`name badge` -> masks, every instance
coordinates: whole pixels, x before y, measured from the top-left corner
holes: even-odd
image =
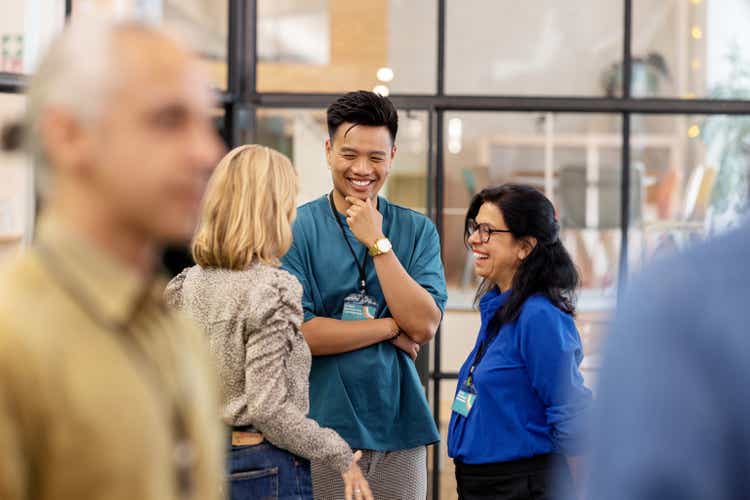
[[[475,389],[471,386],[464,384],[461,389],[457,393],[451,408],[453,411],[465,417],[468,416],[477,399],[477,395]]]
[[[361,292],[357,293],[353,293],[345,298],[341,319],[344,320],[357,320],[376,319],[375,316],[378,303],[371,297],[364,293]]]

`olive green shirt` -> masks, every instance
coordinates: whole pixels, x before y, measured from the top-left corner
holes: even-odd
[[[46,218],[42,223],[36,245],[0,271],[0,498],[7,500],[169,500],[178,499],[211,500],[220,498],[223,463],[223,445],[213,371],[203,337],[191,323],[165,308],[161,300],[163,283],[147,283],[107,253],[74,236],[62,222]],[[177,470],[188,471],[191,485],[185,489],[178,487]],[[175,437],[175,422],[184,422],[183,441]],[[189,443],[186,453],[176,454],[177,441]],[[181,457],[182,467],[177,466],[176,456]],[[189,491],[191,496],[181,496],[180,491]]]

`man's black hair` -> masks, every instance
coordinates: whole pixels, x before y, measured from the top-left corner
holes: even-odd
[[[376,126],[374,127],[384,126],[388,129],[392,142],[395,143],[398,126],[398,116],[396,108],[389,99],[369,91],[360,90],[345,94],[330,105],[327,110],[327,123],[330,140],[332,140],[339,126],[343,123],[350,123],[355,125]]]

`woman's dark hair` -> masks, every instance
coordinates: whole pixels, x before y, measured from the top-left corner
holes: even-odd
[[[505,304],[498,312],[491,322],[501,325],[518,319],[522,305],[530,296],[539,293],[547,297],[556,307],[571,315],[575,313],[575,291],[579,284],[579,274],[570,256],[559,238],[559,226],[552,203],[539,191],[529,186],[514,184],[505,184],[500,186],[485,189],[475,195],[471,201],[465,220],[465,241],[468,247],[469,229],[470,221],[474,220],[483,204],[490,203],[496,206],[501,212],[505,222],[513,237],[517,239],[532,237],[536,239],[536,246],[520,264],[513,278],[510,296]],[[484,294],[496,285],[485,278],[478,288],[475,298],[475,306]]]
[[[391,139],[395,143],[398,126],[398,116],[396,108],[389,99],[372,92],[361,90],[345,94],[330,105],[327,110],[327,123],[330,140],[332,140],[338,127],[345,122],[357,125],[374,126],[384,126],[388,129]]]

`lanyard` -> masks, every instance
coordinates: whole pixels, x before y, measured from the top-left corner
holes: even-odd
[[[137,364],[141,365],[155,388],[166,395],[170,407],[174,452],[175,481],[180,499],[192,498],[194,486],[193,477],[196,460],[194,456],[194,446],[187,430],[187,421],[183,411],[183,405],[177,400],[177,395],[163,389],[165,377],[159,364],[147,354],[145,349],[129,334],[127,325],[110,321],[102,317],[97,310],[74,285],[71,277],[65,272],[64,267],[53,250],[41,242],[37,242],[36,247],[46,268],[62,288],[89,318],[100,327],[106,330],[117,332],[113,337],[123,345],[125,353]],[[146,298],[145,294],[135,308],[140,309]]]
[[[473,374],[475,370],[483,358],[489,348],[494,341],[499,335],[501,326],[496,333],[488,335],[488,336],[480,345],[475,355],[471,366],[469,370],[469,374],[466,381],[467,385],[471,386],[473,383]]]
[[[338,225],[341,231],[341,233],[349,249],[358,269],[359,275],[360,292],[364,295],[366,292],[366,279],[365,268],[367,256],[366,253],[362,263],[361,264],[346,234],[344,227],[336,210],[333,199],[333,190],[328,197],[332,214]]]

